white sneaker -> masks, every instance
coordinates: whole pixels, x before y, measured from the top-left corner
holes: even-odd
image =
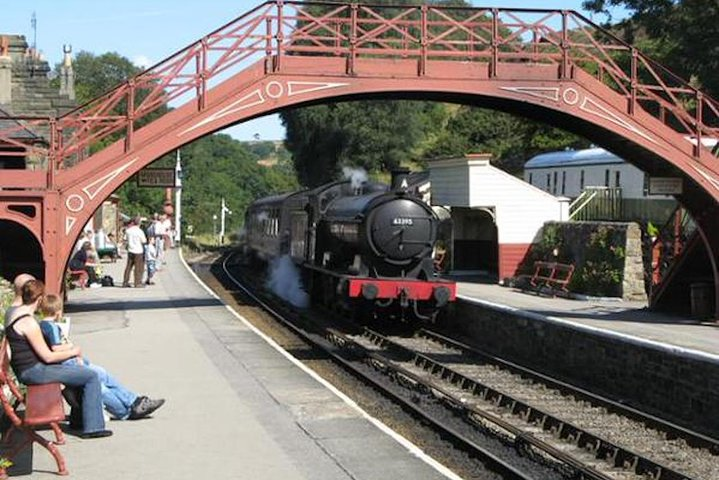
[[[89,285],[89,288],[100,288],[102,285],[99,283],[93,283]]]

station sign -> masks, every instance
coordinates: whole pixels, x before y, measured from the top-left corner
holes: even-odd
[[[147,168],[139,171],[137,175],[137,183],[139,187],[175,187],[175,168]]]
[[[682,194],[683,190],[683,186],[682,179],[678,177],[650,177],[649,182],[649,195],[675,195]]]

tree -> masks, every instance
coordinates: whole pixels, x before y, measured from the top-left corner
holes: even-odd
[[[719,63],[719,5],[716,1],[696,0],[585,0],[584,7],[597,13],[607,13],[610,6],[621,6],[627,8],[631,13],[629,18],[612,27],[628,42],[634,44],[643,51],[695,85],[700,87],[715,97],[719,96],[719,78],[716,74]]]
[[[519,173],[524,163],[537,153],[568,148],[586,148],[589,142],[572,134],[547,125],[509,114],[481,108],[462,106],[453,115],[444,131],[427,153],[431,157],[441,157],[462,156],[468,153],[492,153],[495,165],[511,173]]]
[[[133,64],[130,60],[114,52],[110,52],[97,56],[91,52],[81,51],[76,55],[73,65],[76,79],[76,97],[79,104],[83,104],[104,93],[109,91],[138,73],[142,70]]]

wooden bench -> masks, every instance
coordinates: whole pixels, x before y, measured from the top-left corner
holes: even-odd
[[[117,261],[118,251],[117,247],[111,247],[109,248],[98,248],[97,251],[98,261],[102,261],[102,259],[106,258],[110,258],[110,260],[113,264]]]
[[[51,383],[39,385],[27,385],[25,395],[16,380],[10,373],[9,364],[9,349],[7,340],[3,339],[0,343],[0,399],[5,415],[11,421],[8,429],[2,432],[2,443],[6,450],[3,456],[11,461],[23,448],[36,442],[48,450],[55,460],[57,465],[59,475],[68,475],[64,458],[56,446],[65,443],[65,437],[57,422],[65,421],[65,415],[60,383]],[[43,426],[50,426],[56,436],[54,442],[48,440],[34,430]],[[12,436],[16,433],[22,434],[22,438],[17,443],[11,447]],[[5,469],[0,466],[0,478],[4,478],[6,474]]]
[[[71,283],[82,289],[87,288],[89,280],[89,275],[86,270],[68,270],[68,275]]]
[[[535,269],[534,273],[531,278],[530,282],[532,286],[536,287],[543,285],[547,286],[553,289],[560,289],[566,292],[568,291],[567,286],[571,280],[575,267],[573,264],[566,264],[555,262],[536,261],[534,265]]]

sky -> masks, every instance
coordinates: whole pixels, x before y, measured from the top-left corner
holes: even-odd
[[[149,66],[163,59],[259,4],[262,0],[212,0],[208,1],[182,0],[0,0],[0,33],[25,34],[29,43],[33,44],[32,15],[36,15],[36,40],[38,48],[53,66],[61,60],[63,44],[71,45],[74,53],[84,50],[100,55],[106,52],[117,52],[140,66]],[[284,129],[277,115],[271,115],[235,126],[225,131],[240,140],[251,140],[258,137],[263,140],[278,140],[284,138]],[[505,0],[481,1],[473,0],[473,6],[485,6],[581,10],[582,0]],[[613,11],[614,18],[622,16],[622,11]]]

